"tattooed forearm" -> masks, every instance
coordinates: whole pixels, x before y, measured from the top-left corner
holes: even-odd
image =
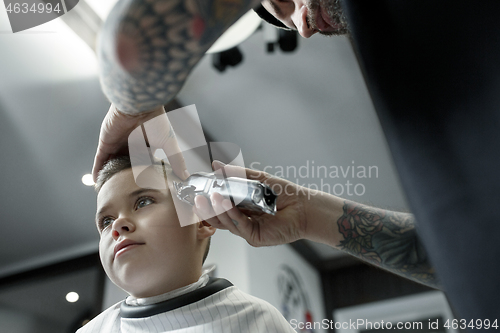
[[[426,252],[419,240],[415,229],[414,218],[411,214],[388,211],[362,205],[352,202],[344,201],[343,214],[337,221],[338,228],[344,239],[340,243],[340,249],[371,263],[418,282],[434,287],[438,287],[434,270],[430,263]]]
[[[258,3],[254,0],[120,0],[106,21],[100,37],[98,55],[99,59],[101,84],[105,94],[116,107],[123,112],[132,113],[148,110],[167,103],[179,92],[189,73],[217,38],[238,18]]]

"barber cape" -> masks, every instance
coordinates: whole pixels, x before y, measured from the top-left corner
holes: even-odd
[[[270,333],[295,332],[278,310],[268,303],[257,298],[244,293],[235,287],[227,280],[210,278],[207,284],[203,287],[174,298],[154,304],[140,305],[130,305],[122,301],[110,307],[80,329],[76,333],[100,332],[105,333],[140,333],[181,332],[188,333],[192,332],[203,333],[213,332],[258,333]]]

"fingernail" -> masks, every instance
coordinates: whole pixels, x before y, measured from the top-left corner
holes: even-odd
[[[213,198],[211,198],[212,207],[215,207],[216,203],[215,199]]]
[[[186,170],[184,170],[182,175],[184,179],[184,180],[188,178],[190,175],[188,171]]]
[[[224,199],[222,203],[222,207],[227,211],[231,209],[232,207],[231,201],[227,199]]]
[[[213,161],[213,162],[218,168],[222,168],[222,167],[226,166],[226,164],[220,161],[216,160]]]

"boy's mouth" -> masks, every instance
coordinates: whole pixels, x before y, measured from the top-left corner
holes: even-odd
[[[145,244],[143,243],[137,242],[129,239],[125,239],[120,242],[114,247],[114,258],[115,258],[124,252],[137,246]]]

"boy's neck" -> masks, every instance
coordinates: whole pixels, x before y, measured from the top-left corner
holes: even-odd
[[[203,287],[207,284],[209,279],[209,275],[215,268],[215,266],[210,266],[200,273],[200,277],[193,282],[185,284],[181,286],[162,293],[151,296],[143,297],[135,297],[131,295],[126,300],[127,305],[147,305],[162,302],[167,300],[190,292]]]

